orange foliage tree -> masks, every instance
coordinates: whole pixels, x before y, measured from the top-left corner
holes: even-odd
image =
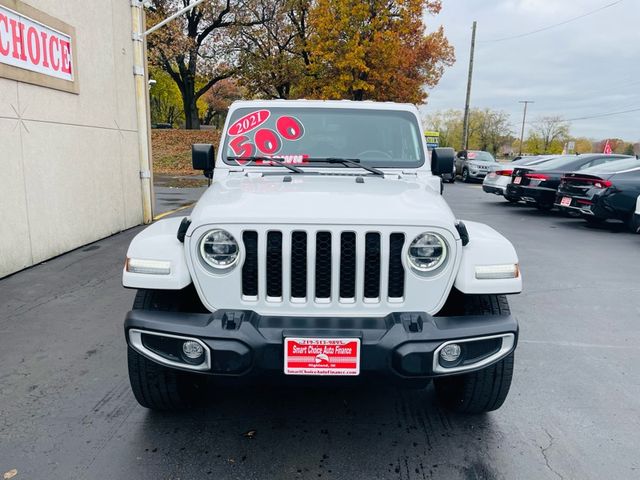
[[[428,34],[422,17],[426,13],[434,15],[441,10],[441,1],[434,0],[318,0],[310,16],[312,32],[307,43],[311,62],[296,94],[302,96],[326,99],[340,99],[392,101],[423,103],[428,95],[424,88],[436,85],[443,73],[444,67],[452,65],[455,59],[453,48],[448,42],[441,27]]]

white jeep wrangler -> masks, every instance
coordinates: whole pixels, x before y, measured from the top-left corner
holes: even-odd
[[[213,145],[193,145],[193,165],[214,180],[188,217],[161,219],[138,234],[129,247],[122,280],[125,287],[138,289],[133,307],[125,321],[130,382],[139,404],[159,410],[184,408],[206,394],[203,387],[211,377],[243,377],[249,381],[268,375],[311,376],[338,376],[383,377],[426,386],[433,378],[438,400],[449,409],[472,413],[491,411],[503,405],[511,383],[519,326],[510,313],[505,295],[519,293],[523,287],[516,253],[511,243],[487,225],[458,221],[443,199],[440,174],[453,171],[453,149],[427,150],[416,106],[390,103],[335,101],[251,101],[232,104],[215,161]]]

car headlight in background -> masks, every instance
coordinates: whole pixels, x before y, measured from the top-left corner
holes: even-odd
[[[412,267],[421,272],[430,272],[435,270],[443,264],[447,255],[447,249],[446,242],[438,235],[434,233],[422,233],[415,238],[410,245],[408,251],[408,259]]]
[[[208,232],[203,236],[200,242],[200,254],[205,263],[216,269],[227,269],[233,266],[237,261],[239,253],[239,249],[238,244],[232,235],[224,230],[216,229]]]

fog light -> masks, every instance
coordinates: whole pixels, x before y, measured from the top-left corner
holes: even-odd
[[[201,358],[204,353],[204,349],[201,344],[195,341],[188,340],[184,342],[182,346],[183,354],[188,358],[192,360],[197,360]]]
[[[440,350],[440,355],[441,359],[447,362],[454,362],[458,360],[461,354],[461,347],[457,344],[453,343],[445,346]]]

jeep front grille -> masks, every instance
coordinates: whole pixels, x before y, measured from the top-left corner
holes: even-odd
[[[375,303],[381,301],[402,302],[405,292],[405,272],[402,262],[402,253],[406,235],[400,232],[386,233],[374,232],[358,233],[351,231],[338,232],[325,230],[311,231],[271,231],[264,232],[244,231],[242,237],[245,253],[242,269],[242,295],[245,301],[258,301],[259,291],[266,295],[266,301],[274,303],[281,302],[302,303],[312,300],[318,303],[331,303],[337,301],[342,304],[359,303]],[[260,281],[266,282],[261,288]]]

